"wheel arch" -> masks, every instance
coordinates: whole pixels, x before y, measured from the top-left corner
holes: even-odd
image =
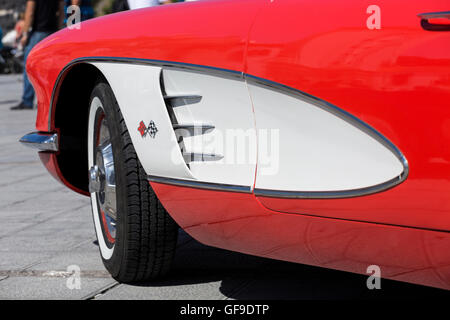
[[[101,80],[106,81],[101,71],[92,64],[84,62],[77,62],[66,67],[61,73],[55,86],[52,101],[52,109],[50,113],[50,120],[51,126],[59,135],[59,151],[55,155],[56,168],[57,174],[60,179],[66,186],[75,191],[84,195],[89,195],[88,184],[87,134],[88,122],[89,102],[91,93],[97,82]]]

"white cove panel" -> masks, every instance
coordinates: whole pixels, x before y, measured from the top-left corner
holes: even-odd
[[[258,85],[248,84],[255,110],[256,124],[259,136],[258,153],[258,168],[255,188],[286,191],[313,192],[342,191],[369,187],[383,183],[401,175],[404,169],[402,164],[393,152],[372,137],[346,121],[329,112],[295,97]],[[264,136],[264,132],[270,132],[267,136],[276,137],[276,139],[268,139]]]
[[[186,165],[178,146],[177,142],[160,88],[160,80],[161,68],[159,67],[119,63],[91,63],[101,71],[112,88],[122,113],[135,149],[143,167],[147,174],[180,179],[194,179]],[[137,128],[142,120],[148,126],[151,120],[156,124],[158,131],[154,139],[148,135],[143,138]]]

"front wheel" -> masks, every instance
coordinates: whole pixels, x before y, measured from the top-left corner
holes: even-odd
[[[88,136],[88,155],[92,212],[97,237],[103,262],[106,268],[117,281],[124,282],[131,282],[149,280],[162,276],[168,272],[175,252],[178,230],[177,226],[158,200],[147,179],[147,175],[142,166],[135,151],[117,102],[109,85],[104,82],[100,82],[95,87],[92,93],[89,113]]]

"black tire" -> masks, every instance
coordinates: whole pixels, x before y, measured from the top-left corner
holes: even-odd
[[[155,279],[164,275],[169,271],[176,247],[178,227],[157,198],[148,181],[147,176],[139,160],[134,148],[124,120],[112,90],[108,84],[103,81],[97,84],[93,90],[91,97],[89,122],[93,121],[94,131],[89,125],[89,133],[94,141],[98,141],[95,137],[99,121],[91,119],[94,106],[93,102],[96,97],[100,100],[109,132],[114,160],[116,191],[117,220],[115,222],[115,236],[111,256],[105,255],[100,247],[103,262],[106,268],[117,281],[127,283]],[[97,240],[108,242],[104,232],[100,232],[96,225]],[[95,215],[106,214],[92,203],[92,210],[95,224]],[[89,157],[95,154],[93,148]],[[91,198],[98,195],[92,193]]]

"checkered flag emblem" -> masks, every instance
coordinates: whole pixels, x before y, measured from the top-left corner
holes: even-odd
[[[149,126],[146,126],[144,122],[142,120],[140,123],[138,130],[143,138],[147,136],[147,133],[151,138],[155,138],[156,134],[158,131],[156,125],[153,120],[151,120]]]
[[[147,128],[148,134],[149,132],[150,137],[155,138],[156,134],[158,131],[158,130],[154,122],[155,121],[150,121],[150,123],[148,127]]]

